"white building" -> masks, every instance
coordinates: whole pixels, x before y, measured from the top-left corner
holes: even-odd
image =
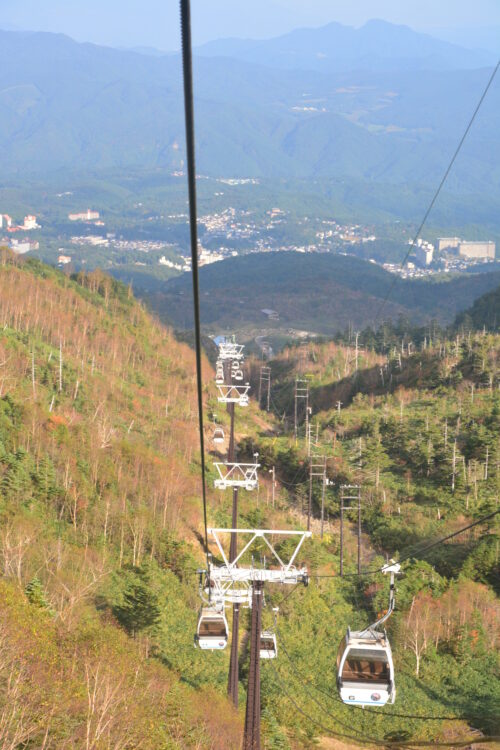
[[[461,239],[457,237],[451,237],[446,238],[438,238],[437,243],[438,251],[442,251],[448,249],[454,249],[458,250],[459,245],[461,241]]]
[[[100,216],[99,212],[93,211],[89,208],[86,212],[82,213],[73,213],[68,215],[68,219],[71,221],[90,221],[99,220]]]
[[[32,215],[29,215],[24,217],[24,222],[22,228],[26,231],[36,229],[40,226],[37,223],[37,221],[36,216]]]
[[[415,248],[415,256],[417,261],[420,266],[427,266],[431,264],[433,260],[434,246],[426,240],[419,238],[417,241]]]
[[[468,241],[464,241],[459,243],[458,252],[461,257],[472,259],[477,259],[494,260],[496,253],[496,246],[494,242],[490,241],[480,242]]]

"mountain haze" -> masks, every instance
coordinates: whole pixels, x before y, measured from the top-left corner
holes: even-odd
[[[493,53],[469,50],[415,31],[406,26],[396,25],[380,20],[371,20],[357,30],[334,22],[319,28],[301,28],[279,37],[263,41],[244,39],[221,39],[202,45],[195,50],[197,54],[207,56],[223,56],[285,69],[314,70],[327,73],[355,70],[381,71],[394,70],[447,70],[475,68],[495,64],[496,60]]]
[[[335,72],[282,70],[236,59],[199,57],[195,61],[195,78],[198,163],[201,173],[217,176],[256,176],[292,179],[300,177],[356,178],[365,186],[361,192],[381,183],[403,185],[415,195],[437,184],[490,73],[484,69],[428,71],[422,70],[399,71],[395,60],[393,72]],[[29,174],[43,170],[152,168],[180,169],[184,158],[184,131],[182,107],[181,67],[179,56],[155,57],[75,42],[61,35],[0,32],[0,154],[4,175]],[[479,196],[478,208],[492,217],[500,178],[500,147],[497,136],[500,111],[500,87],[497,83],[491,90],[445,189]]]

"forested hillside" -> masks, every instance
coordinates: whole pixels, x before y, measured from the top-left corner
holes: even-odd
[[[500,272],[454,275],[441,275],[432,279],[398,279],[394,286],[394,275],[377,265],[352,256],[328,254],[308,254],[297,252],[270,252],[252,254],[228,259],[216,264],[204,266],[200,271],[201,305],[203,324],[210,331],[247,331],[265,325],[276,330],[292,327],[332,336],[350,325],[356,328],[382,323],[383,319],[375,320],[383,307],[384,319],[394,319],[401,315],[421,324],[435,318],[442,323],[451,323],[460,310],[471,305],[476,298],[497,286],[500,280]],[[150,294],[149,303],[168,322],[181,328],[192,326],[192,300],[189,275],[183,274],[166,282]],[[279,321],[268,321],[262,309],[273,309],[278,313]]]
[[[465,724],[498,735],[499,673],[499,516],[494,516],[443,544],[429,545],[498,510],[500,483],[500,336],[471,335],[435,345],[428,341],[417,350],[408,339],[380,354],[361,349],[356,357],[355,348],[334,344],[304,345],[288,349],[271,362],[272,382],[271,404],[282,425],[282,436],[252,441],[266,467],[274,465],[288,501],[305,513],[308,504],[309,482],[303,403],[299,402],[299,438],[293,439],[294,385],[297,375],[309,382],[311,417],[311,455],[326,457],[329,485],[325,494],[325,537],[315,560],[320,577],[283,606],[289,616],[281,622],[282,659],[275,672],[267,675],[266,687],[275,711],[287,725],[304,724],[296,705],[312,717],[307,730],[322,734],[326,727],[345,736],[407,741],[418,737],[452,741],[468,735]],[[387,583],[382,576],[356,576],[356,505],[346,512],[346,579],[338,579],[340,485],[360,485],[362,502],[362,568],[371,571],[388,555],[404,560],[402,577],[397,586],[397,611],[389,625],[399,683],[396,706],[377,712],[345,708],[336,697],[335,649],[348,625],[356,629],[373,621],[387,606]],[[321,480],[312,480],[313,514],[317,520],[321,509]],[[258,383],[259,363],[255,363],[252,382]],[[319,522],[313,519],[313,529],[319,533]],[[338,574],[331,580],[322,576]]]
[[[198,526],[198,478],[192,468],[197,453],[192,354],[152,320],[122,286],[98,272],[72,281],[36,261],[16,266],[3,250],[0,274],[0,545],[2,607],[0,614],[0,735],[3,748],[218,748],[237,748],[240,729],[238,719],[212,688],[225,679],[216,665],[206,669],[192,647],[196,605],[195,595],[182,582],[196,566],[190,547],[183,542],[188,526]],[[186,637],[181,654],[172,646],[171,633],[184,631]],[[213,686],[195,692],[201,683]]]
[[[500,331],[500,286],[476,299],[470,308],[457,316],[456,325],[459,326],[472,328],[477,330],[483,328],[490,331]]]
[[[31,260],[21,264],[3,250],[0,259],[0,549],[2,609],[0,613],[0,735],[5,748],[198,749],[234,750],[240,746],[243,717],[225,699],[229,653],[203,653],[192,648],[198,599],[196,569],[202,562],[200,485],[193,355],[137,303],[126,288],[99,272],[71,278]],[[259,413],[255,401],[237,420],[238,458],[260,451],[260,489],[241,493],[241,528],[305,528],[308,491],[308,460],[301,422],[297,442],[292,435],[294,377],[308,377],[313,411],[313,452],[327,455],[326,527],[323,541],[319,534],[320,484],[313,485],[313,535],[300,554],[312,573],[309,588],[266,592],[265,626],[272,625],[271,605],[279,606],[277,660],[262,665],[263,732],[266,750],[311,748],[326,734],[369,745],[474,740],[498,735],[499,516],[426,551],[427,544],[497,510],[500,488],[500,336],[468,335],[417,350],[406,339],[396,352],[358,351],[351,347],[332,343],[287,349],[272,364],[271,413]],[[363,570],[379,569],[388,554],[405,560],[397,594],[397,611],[388,628],[396,658],[397,704],[371,712],[343,706],[336,696],[335,654],[345,628],[365,626],[387,607],[387,580],[380,575],[356,576],[352,512],[347,513],[345,578],[339,578],[339,486],[344,483],[362,484]],[[231,525],[231,494],[209,490],[209,524]],[[228,418],[217,403],[210,364],[204,361],[206,416],[226,426]],[[242,612],[240,703],[243,707],[248,661],[248,610]],[[213,478],[213,445],[207,439],[210,486]],[[250,367],[256,394],[260,362]],[[272,487],[270,470],[275,466],[277,483]]]

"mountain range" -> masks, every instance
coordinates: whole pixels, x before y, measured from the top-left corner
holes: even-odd
[[[277,68],[298,70],[314,70],[326,73],[357,70],[379,71],[398,70],[450,70],[474,68],[496,64],[496,58],[493,53],[469,49],[414,31],[408,27],[374,19],[357,29],[334,22],[317,29],[302,28],[269,40],[231,39],[222,39],[210,42],[197,48],[197,54],[207,56],[223,56]]]
[[[209,55],[217,51],[212,44],[195,59],[196,116],[199,172],[216,176],[308,177],[359,179],[376,197],[378,184],[402,185],[414,193],[429,190],[438,182],[491,71],[477,66],[485,63],[485,57],[404,29],[376,22],[356,32],[334,25],[313,32],[305,30],[265,43],[266,55],[245,43],[219,43],[234,55],[259,57],[259,62]],[[182,168],[184,135],[180,57],[154,56],[77,43],[62,35],[36,33],[0,32],[0,157],[4,176],[74,169]],[[500,181],[500,148],[497,136],[500,110],[500,87],[497,82],[491,89],[445,189],[472,197],[490,216],[494,216]],[[365,39],[358,53],[367,60],[367,69],[321,72],[317,70],[286,70],[261,64],[276,64],[277,51],[294,39],[305,56],[322,48],[319,40],[338,36]],[[369,51],[378,41],[379,50],[385,49],[384,72]],[[403,65],[400,55],[408,36],[411,55]],[[359,59],[350,57],[340,67],[358,66]],[[434,59],[436,70],[424,69]],[[420,43],[423,51],[419,58],[415,51]],[[349,53],[347,40],[342,48]]]

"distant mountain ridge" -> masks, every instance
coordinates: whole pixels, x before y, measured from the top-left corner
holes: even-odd
[[[344,330],[350,323],[360,329],[403,315],[414,323],[422,324],[434,318],[443,323],[451,323],[457,312],[472,304],[477,297],[500,284],[500,271],[438,280],[400,280],[393,286],[394,276],[378,266],[351,256],[287,252],[255,254],[230,259],[200,269],[201,310],[203,323],[209,331],[218,330],[264,328],[269,325],[273,329],[300,329],[328,335]],[[155,310],[176,327],[189,328],[192,322],[191,278],[186,274],[166,281],[161,292],[147,296]],[[264,309],[276,310],[280,322],[267,321]]]
[[[490,73],[484,69],[467,70],[322,73],[281,69],[223,57],[199,57],[195,61],[196,120],[199,172],[217,177],[322,178],[359,180],[370,201],[384,203],[384,185],[404,185],[401,196],[432,188],[439,180]],[[90,170],[145,168],[180,170],[184,162],[184,130],[180,55],[159,56],[78,43],[63,35],[21,32],[0,32],[0,159],[3,177],[67,169]],[[476,195],[473,223],[495,215],[500,192],[500,144],[498,138],[500,88],[493,86],[445,189],[466,196]]]
[[[494,64],[496,60],[493,53],[467,49],[412,30],[406,26],[393,24],[375,19],[357,29],[334,22],[319,28],[301,28],[279,37],[263,41],[244,39],[223,39],[207,43],[196,49],[197,55],[233,57],[240,60],[285,69],[313,70],[326,73],[354,70],[382,71],[393,70],[450,70],[475,68]]]

